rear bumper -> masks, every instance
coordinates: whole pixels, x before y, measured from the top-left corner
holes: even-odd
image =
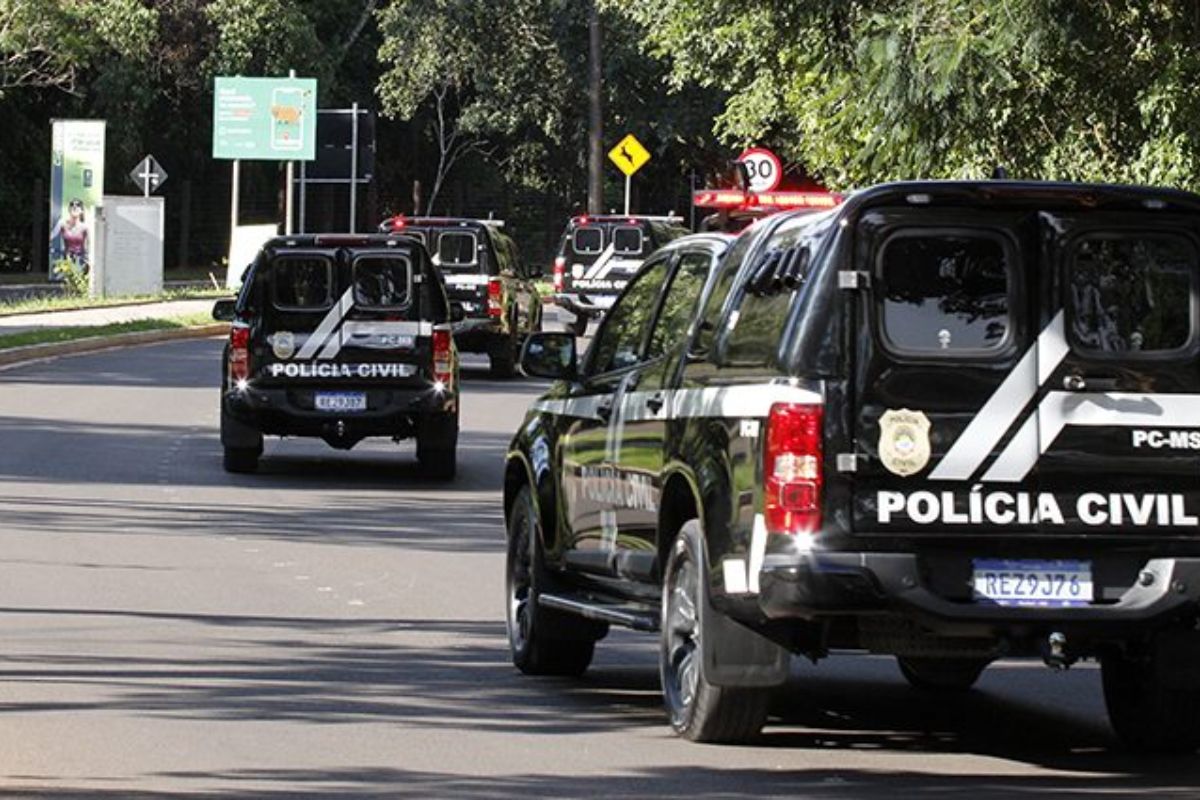
[[[458,400],[455,392],[436,392],[431,388],[404,388],[369,386],[297,386],[285,388],[259,388],[252,386],[242,391],[234,390],[225,392],[222,397],[223,411],[239,423],[267,435],[305,436],[322,438],[334,445],[350,446],[365,437],[382,436],[405,438],[415,435],[424,418],[457,414]],[[315,391],[365,391],[368,397],[368,409],[361,411],[328,412],[315,410],[311,401]]]
[[[767,556],[760,574],[759,608],[770,619],[806,619],[880,612],[897,612],[915,618],[931,630],[949,634],[996,635],[1043,625],[1084,626],[1098,632],[1109,626],[1143,623],[1178,613],[1195,613],[1200,603],[1200,557],[1148,559],[1141,568],[1141,577],[1114,602],[1077,607],[1013,607],[970,601],[952,600],[938,594],[923,582],[918,555],[903,553],[812,553],[801,556]]]

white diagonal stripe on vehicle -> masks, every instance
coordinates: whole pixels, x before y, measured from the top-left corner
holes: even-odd
[[[614,255],[614,245],[609,244],[601,253],[593,264],[585,274],[583,279],[591,279],[595,278],[598,272],[605,267],[608,262]]]
[[[317,327],[306,339],[303,345],[294,357],[299,360],[312,358],[337,326],[353,304],[353,291],[352,287],[346,290],[339,300],[320,322]]]

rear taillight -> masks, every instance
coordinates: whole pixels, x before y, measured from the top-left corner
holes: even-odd
[[[778,403],[772,406],[767,426],[764,461],[764,517],[769,533],[796,534],[815,532],[821,524],[820,507],[822,483],[822,409],[821,405]]]
[[[228,375],[231,386],[235,386],[239,382],[248,381],[250,374],[250,356],[249,352],[250,332],[249,326],[245,322],[235,321],[231,327],[229,345]]]
[[[555,292],[563,292],[566,261],[565,256],[559,256],[555,258],[553,266],[553,286]]]
[[[448,391],[453,388],[453,364],[452,335],[450,327],[434,327],[432,335],[432,370],[435,383],[440,385],[441,390]]]
[[[501,281],[497,278],[491,278],[488,283],[488,303],[487,308],[488,316],[498,318],[503,316],[503,304],[502,293],[503,289]]]

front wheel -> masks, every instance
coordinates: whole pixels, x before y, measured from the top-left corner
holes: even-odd
[[[1102,655],[1101,665],[1104,696],[1111,724],[1125,746],[1137,752],[1192,753],[1200,748],[1200,676],[1189,656],[1197,651],[1196,642],[1187,640],[1200,634],[1191,631],[1162,635],[1145,649],[1113,650]]]
[[[703,641],[705,615],[721,613],[711,607],[708,596],[706,556],[699,521],[691,520],[683,526],[672,546],[663,581],[660,657],[661,683],[670,723],[677,734],[696,742],[723,743],[743,742],[758,735],[766,721],[769,707],[769,690],[762,688],[722,687],[711,684],[705,673]]]
[[[577,676],[585,672],[592,660],[596,639],[604,635],[606,628],[593,622],[552,609],[539,606],[538,599],[547,579],[542,560],[540,527],[529,486],[524,486],[517,495],[510,515],[506,564],[506,613],[507,631],[513,663],[523,674]]]

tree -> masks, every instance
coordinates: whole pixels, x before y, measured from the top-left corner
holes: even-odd
[[[730,97],[714,130],[731,145],[767,140],[840,187],[890,179],[928,177],[983,177],[1002,164],[1016,177],[1165,183],[1197,188],[1200,174],[1195,131],[1200,120],[1200,97],[1194,89],[1200,76],[1200,55],[1194,46],[1200,27],[1198,7],[1182,0],[1114,0],[1085,4],[1053,0],[858,0],[729,4],[713,0],[633,0],[614,5],[646,28],[649,50],[670,62],[674,85],[695,82],[727,91]]]

